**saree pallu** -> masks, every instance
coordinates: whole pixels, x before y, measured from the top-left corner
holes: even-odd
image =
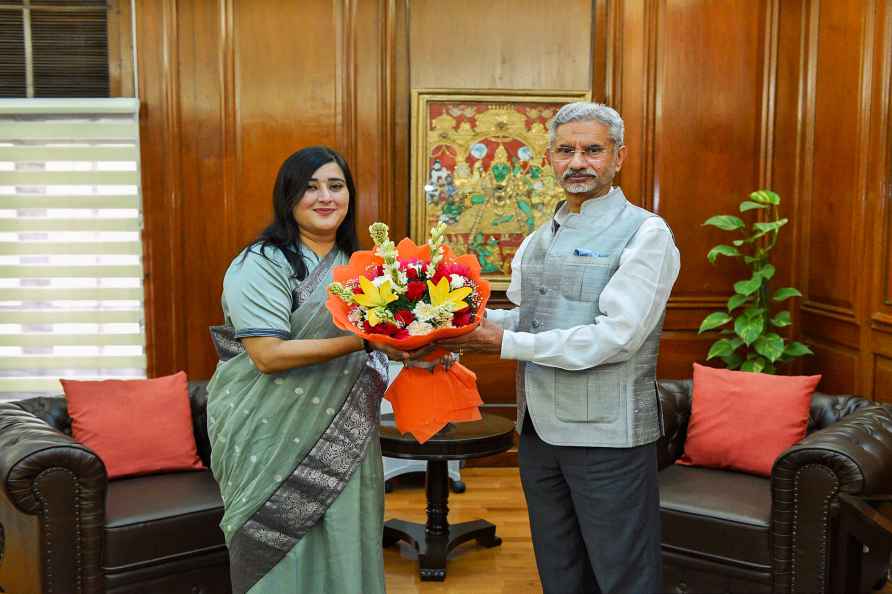
[[[230,553],[233,593],[384,593],[382,542],[383,518],[383,472],[377,433],[380,399],[386,386],[386,360],[382,355],[359,352],[314,365],[272,374],[260,373],[245,352],[220,362],[208,387],[208,424],[212,447],[211,468],[221,490],[225,512],[221,524]],[[321,274],[312,275],[300,286],[299,307],[290,315],[293,339],[319,339],[345,335],[332,324],[325,304],[331,266],[346,260],[341,254],[320,264]]]

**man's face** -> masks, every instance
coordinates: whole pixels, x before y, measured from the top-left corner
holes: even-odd
[[[584,200],[605,195],[609,191],[616,173],[620,170],[626,154],[625,145],[616,150],[613,141],[609,138],[607,126],[597,121],[582,121],[563,124],[557,128],[555,141],[551,151],[551,159],[556,178],[567,193],[574,197]]]

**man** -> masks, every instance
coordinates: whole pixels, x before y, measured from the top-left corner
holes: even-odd
[[[546,594],[654,594],[662,590],[656,443],[661,434],[661,415],[655,383],[657,352],[666,303],[679,271],[679,254],[667,223],[654,214],[631,204],[612,182],[626,158],[621,117],[612,107],[579,101],[562,107],[549,126],[551,163],[567,197],[552,219],[525,239],[513,259],[508,298],[520,307],[509,310],[487,310],[487,317],[473,333],[438,344],[454,350],[498,352],[502,358],[518,360],[518,398],[519,466],[528,506],[538,570]]]

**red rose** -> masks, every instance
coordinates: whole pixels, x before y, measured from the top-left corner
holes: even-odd
[[[362,290],[361,286],[357,285],[358,286],[353,287],[352,292],[355,294],[362,294],[363,292],[363,288]]]
[[[466,278],[470,276],[470,269],[465,265],[458,263],[450,263],[448,264],[440,264],[433,279],[434,284],[438,284],[441,278],[445,277],[451,281],[451,274],[457,274]]]
[[[394,338],[399,340],[400,339],[404,339],[409,337],[409,333],[407,329],[403,328],[400,328],[391,335]]]
[[[418,272],[416,268],[412,267],[408,267],[406,270],[406,274],[408,279],[410,280],[414,280],[418,278]]]
[[[364,276],[370,280],[372,280],[383,275],[384,273],[384,269],[383,265],[368,265],[366,269]]]
[[[465,326],[472,323],[474,315],[472,310],[470,307],[466,307],[466,308],[460,311],[454,313],[453,318],[453,325],[457,327]]]
[[[392,324],[386,322],[382,322],[374,326],[373,326],[366,321],[363,326],[365,332],[371,334],[380,334],[389,336],[393,336],[400,328]]]
[[[415,317],[413,313],[408,310],[403,309],[398,311],[394,314],[394,318],[404,326],[408,326],[410,324],[415,321]]]
[[[427,290],[426,283],[419,281],[412,281],[407,284],[407,291],[406,295],[408,299],[412,301],[416,301],[422,298],[425,294]]]

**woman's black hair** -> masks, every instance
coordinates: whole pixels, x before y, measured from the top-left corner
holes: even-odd
[[[325,164],[332,162],[336,163],[344,173],[345,182],[349,195],[347,214],[336,232],[336,247],[349,256],[358,248],[358,241],[355,229],[355,209],[356,192],[351,172],[344,158],[333,149],[323,146],[312,146],[300,150],[294,153],[285,160],[279,169],[273,191],[273,221],[248,246],[259,246],[259,253],[265,256],[264,252],[267,247],[277,247],[290,262],[296,278],[302,280],[307,276],[308,270],[303,258],[294,248],[300,244],[300,229],[294,218],[293,209],[303,196],[314,173]]]

